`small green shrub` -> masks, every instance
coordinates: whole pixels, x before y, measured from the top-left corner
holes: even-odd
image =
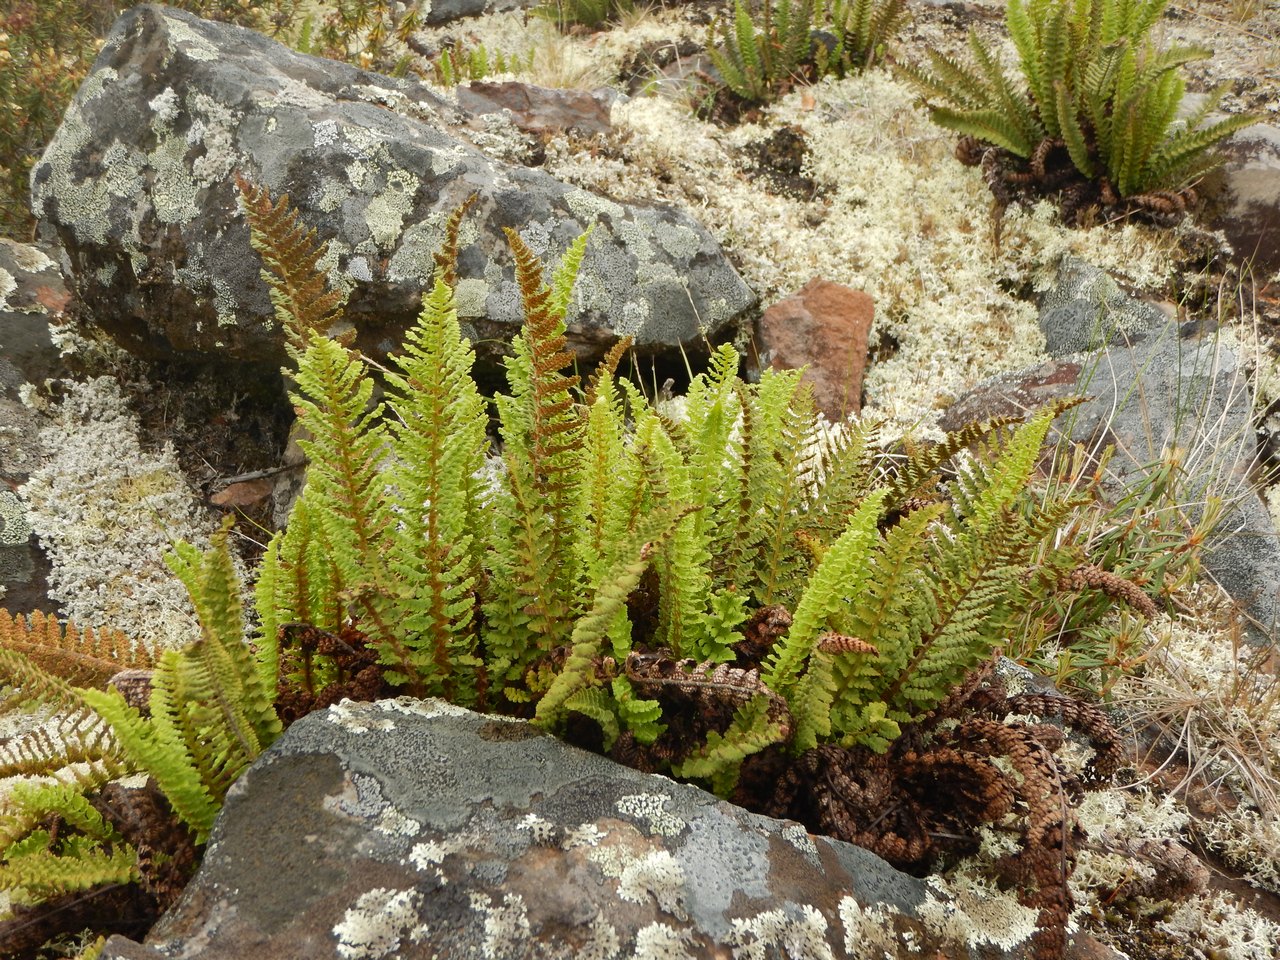
[[[1207,48],[1181,46],[1160,49],[1149,37],[1169,0],[1007,0],[1006,23],[1019,55],[1021,77],[1007,76],[994,53],[974,33],[970,33],[971,64],[929,50],[930,68],[899,65],[899,72],[923,91],[934,121],[1025,162],[1026,172],[1003,178],[1005,182],[1028,179],[1054,190],[1063,187],[1061,172],[1052,168],[1055,154],[1062,156],[1078,175],[1097,184],[1096,198],[1111,206],[1127,202],[1163,212],[1181,212],[1192,197],[1179,194],[1215,163],[1209,148],[1256,119],[1245,114],[1207,123],[1223,92],[1220,87],[1185,117],[1178,116],[1186,85],[1179,71],[1184,64],[1212,56]],[[969,160],[978,162],[980,150],[969,150]],[[988,177],[999,197],[1002,187]]]
[[[599,28],[609,20],[616,19],[619,15],[629,13],[635,9],[634,0],[549,0],[534,10],[537,15],[553,22],[564,32],[578,25],[590,29]]]
[[[421,0],[405,3],[398,0],[334,0],[320,28],[314,32],[311,42],[315,53],[355,64],[365,69],[375,70],[395,76],[402,76],[406,71],[411,58],[401,51],[411,34],[421,28],[423,15]]]

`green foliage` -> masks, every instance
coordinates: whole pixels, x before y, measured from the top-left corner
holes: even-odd
[[[41,782],[16,783],[0,812],[0,884],[12,894],[14,904],[32,903],[109,884],[120,884],[138,881],[137,854],[92,806],[79,785]],[[47,825],[58,821],[59,829],[52,832]]]
[[[710,45],[710,55],[724,85],[747,102],[762,103],[771,100],[797,80],[816,79],[828,74],[840,75],[869,66],[881,56],[886,43],[894,35],[905,14],[905,0],[831,0],[829,8],[823,0],[760,0],[758,18],[754,18],[747,0],[735,0],[733,20],[719,24],[720,46]],[[815,30],[822,30],[830,39],[815,36]]]
[[[263,683],[253,656],[244,640],[244,615],[240,600],[240,587],[226,543],[225,529],[210,552],[203,554],[188,544],[179,544],[167,559],[171,568],[187,587],[201,621],[202,637],[183,651],[168,650],[160,657],[153,676],[148,711],[144,714],[116,689],[79,691],[85,703],[107,722],[129,761],[154,779],[181,821],[192,829],[198,844],[205,841],[227,790],[247,765],[281,733],[281,726],[274,709],[274,691]]]
[[[482,79],[493,74],[518,73],[529,70],[532,65],[535,53],[532,48],[524,54],[506,54],[499,50],[490,51],[482,42],[468,47],[460,39],[451,44],[444,46],[431,64],[432,75],[437,84],[450,87],[462,82]]]
[[[634,0],[548,0],[540,6],[534,9],[535,14],[553,22],[563,31],[578,26],[594,29],[601,27],[607,22],[635,9]]]
[[[246,643],[240,581],[227,549],[225,529],[207,554],[180,542],[167,561],[186,586],[201,623],[202,637],[184,651],[167,651],[155,661],[116,634],[78,630],[43,619],[0,618],[0,677],[10,688],[10,700],[58,708],[57,718],[0,747],[0,777],[59,777],[58,782],[19,782],[0,806],[0,882],[14,894],[14,905],[26,905],[106,886],[144,882],[143,870],[165,869],[166,855],[142,863],[131,838],[126,839],[105,819],[97,798],[107,783],[139,772],[150,776],[197,844],[204,842],[231,782],[282,730],[274,708],[274,678],[269,686]],[[116,666],[149,667],[149,693],[141,700],[101,661],[119,656]],[[65,677],[96,686],[73,686]]]
[[[403,50],[408,38],[423,25],[424,10],[421,0],[411,0],[407,3],[396,0],[333,0],[319,29],[312,34],[311,43],[321,55],[355,64],[364,69],[375,70],[395,76],[402,76],[407,70],[410,58]]]
[[[21,237],[33,229],[28,196],[29,172],[57,128],[74,93],[82,81],[115,17],[141,0],[7,0],[0,11],[0,234]],[[172,5],[206,18],[247,25],[275,35],[290,25],[301,0],[173,0]]]
[[[1149,36],[1169,0],[1007,0],[1006,24],[1019,56],[1021,79],[1009,78],[994,55],[973,32],[970,36],[971,62],[966,64],[930,49],[930,67],[899,66],[900,73],[923,91],[935,122],[1029,160],[1051,148],[1064,148],[1076,170],[1087,179],[1104,179],[1120,198],[1158,191],[1178,191],[1214,165],[1210,147],[1257,119],[1241,114],[1206,124],[1223,91],[1217,90],[1183,120],[1176,117],[1186,88],[1179,69],[1186,63],[1209,58],[1213,51],[1197,47],[1158,48]]]
[[[508,230],[527,322],[507,362],[508,393],[495,397],[503,467],[484,481],[483,405],[468,375],[472,354],[462,337],[449,284],[456,255],[457,216],[437,277],[385,394],[393,429],[374,418],[370,374],[359,357],[313,333],[298,358],[296,405],[312,437],[312,475],[290,525],[268,549],[259,588],[260,618],[268,630],[302,617],[335,632],[349,619],[380,647],[393,684],[528,715],[550,729],[564,729],[574,713],[595,722],[606,745],[627,737],[642,745],[673,736],[670,693],[733,704],[724,723],[667,755],[673,770],[730,790],[744,758],[777,743],[796,754],[828,742],[884,750],[903,728],[931,711],[1021,623],[1084,553],[1055,535],[1085,500],[1068,492],[1035,498],[1028,492],[1050,421],[1070,404],[1052,406],[1029,419],[974,425],[896,458],[877,452],[872,425],[853,425],[831,444],[820,444],[811,399],[797,371],[767,371],[756,386],[738,380],[736,352],[722,346],[688,390],[682,420],[664,417],[634,385],[615,377],[616,350],[585,391],[566,373],[565,318],[590,235],[570,246],[550,282],[518,233]],[[783,609],[790,622],[769,646],[750,653],[748,630],[763,610]],[[655,672],[654,656],[700,665]],[[312,262],[304,245],[277,261]]]

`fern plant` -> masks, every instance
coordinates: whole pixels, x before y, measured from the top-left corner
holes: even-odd
[[[451,45],[444,46],[431,64],[431,73],[436,82],[449,88],[465,81],[479,80],[494,74],[519,73],[530,69],[534,58],[534,50],[530,49],[525,55],[515,54],[506,54],[500,50],[490,51],[482,42],[468,47],[460,41],[456,41]]]
[[[229,784],[280,733],[281,721],[344,696],[412,692],[524,716],[636,765],[705,781],[718,792],[755,805],[866,845],[902,864],[927,859],[940,823],[902,777],[937,767],[966,782],[962,808],[973,823],[1002,819],[1017,796],[1027,805],[1027,855],[1040,866],[1066,836],[1064,779],[1018,760],[1046,748],[986,716],[963,720],[988,660],[1087,559],[1078,544],[1056,537],[1080,499],[1031,489],[1043,439],[1061,404],[1029,418],[970,425],[939,444],[886,454],[872,424],[855,424],[825,443],[799,371],[767,371],[757,385],[740,381],[735,350],[724,345],[690,387],[679,418],[660,410],[615,371],[627,345],[616,348],[584,389],[569,368],[564,322],[591,234],[572,244],[550,277],[516,232],[508,231],[526,323],[507,362],[508,393],[495,398],[500,447],[490,449],[487,408],[469,375],[473,359],[452,299],[463,205],[447,222],[434,284],[402,351],[384,372],[385,399],[375,403],[372,365],[329,331],[340,329],[341,296],[324,291],[318,243],[287,204],[240,180],[241,198],[293,359],[293,402],[309,437],[310,476],[287,527],[269,543],[255,589],[259,630],[252,653],[224,532],[207,555],[180,544],[169,561],[192,595],[203,630],[193,647],[160,656],[143,700],[61,681],[21,652],[31,632],[52,630],[47,647],[128,653],[128,645],[15,622],[0,667],[25,696],[68,710],[62,733],[18,750],[0,771],[31,772],[55,754],[89,762],[78,787],[24,792],[0,822],[0,866],[37,899],[114,881],[171,888],[190,862],[154,857],[112,820],[92,817],[82,801],[124,771],[146,771],[178,819],[190,851],[206,839]],[[1018,702],[1020,713],[1055,709],[1103,742],[1106,723],[1073,701],[1050,706]],[[875,796],[896,798],[885,818],[837,799],[864,780]],[[1049,905],[1067,902],[1048,868],[1032,871]],[[72,829],[56,838],[39,825],[52,814]],[[824,765],[844,779],[835,785],[814,773]],[[992,759],[1012,757],[1016,783]],[[986,686],[984,712],[1001,696]]]
[[[792,720],[787,749],[799,752],[830,741],[884,750],[904,724],[931,710],[1000,643],[1013,617],[1025,615],[1030,594],[1082,559],[1077,549],[1046,545],[1080,501],[1065,496],[1036,502],[1026,491],[1055,407],[1013,430],[1010,422],[975,425],[898,463],[872,456],[871,427],[856,427],[826,452],[817,443],[812,403],[795,372],[768,371],[757,386],[738,381],[736,353],[724,346],[689,390],[683,422],[669,421],[606,363],[584,395],[565,369],[564,318],[590,234],[570,247],[549,285],[519,234],[508,230],[527,321],[507,364],[510,393],[496,397],[502,468],[479,490],[487,440],[449,285],[459,221],[454,217],[438,277],[386,392],[394,430],[373,420],[370,374],[356,355],[318,336],[306,313],[281,318],[310,338],[299,356],[294,402],[310,435],[313,473],[294,524],[269,547],[258,590],[264,649],[280,625],[301,619],[335,633],[354,621],[377,649],[393,685],[451,695],[468,704],[526,712],[556,730],[576,711],[598,723],[606,748],[625,736],[653,743],[663,732],[651,698],[639,697],[625,664],[640,645],[698,663],[744,662],[742,624],[755,612],[780,606],[793,622],[753,657],[762,685],[786,703]],[[246,204],[258,247],[289,247],[291,256],[275,256],[277,289],[301,286],[287,260],[313,270],[300,230],[246,184]],[[726,738],[757,744],[769,712],[756,707],[716,743],[725,767],[711,769],[706,750],[697,754],[699,775],[721,777],[745,758],[726,747]],[[916,504],[951,457],[977,446],[937,503]],[[641,623],[626,597],[648,575],[655,600]],[[861,646],[839,654],[830,637],[856,638]]]
[[[1160,212],[1182,211],[1193,197],[1185,192],[1214,162],[1210,148],[1257,118],[1243,114],[1208,123],[1224,91],[1218,87],[1189,115],[1178,117],[1186,86],[1179,69],[1185,64],[1213,56],[1209,49],[1187,45],[1160,49],[1149,37],[1169,0],[1008,0],[1005,23],[1019,55],[1021,78],[1008,77],[993,52],[972,31],[969,39],[972,61],[967,64],[930,49],[928,68],[900,65],[897,70],[924,93],[933,121],[1026,162],[1028,173],[1002,178],[1013,183],[1029,179],[1055,189],[1064,185],[1052,167],[1055,152],[1063,156],[1078,175],[1097,183],[1097,196],[1108,206],[1126,202]],[[981,148],[964,150],[971,162],[980,160]]]
[[[0,777],[61,775],[56,781],[19,783],[0,806],[0,881],[11,893],[14,917],[0,922],[0,946],[8,956],[37,946],[59,930],[109,930],[155,919],[181,892],[230,784],[282,730],[274,708],[274,689],[264,684],[261,669],[246,643],[240,584],[222,531],[207,554],[180,543],[167,560],[188,589],[202,624],[202,636],[188,649],[167,651],[157,659],[116,633],[84,631],[41,617],[0,619],[0,677],[12,692],[5,705],[43,706],[57,711],[53,719],[0,748]],[[146,787],[126,788],[116,781],[138,772],[150,778]]]
[[[741,99],[755,104],[769,101],[797,80],[814,80],[829,74],[843,75],[848,71],[865,68],[878,59],[906,13],[903,0],[831,0],[829,7],[825,0],[760,0],[757,20],[746,0],[735,0],[733,18],[719,25],[720,45],[709,44],[709,53],[724,85]]]
[[[535,14],[553,22],[564,32],[576,27],[584,27],[590,29],[597,29],[607,22],[635,9],[634,0],[550,0],[534,9]]]

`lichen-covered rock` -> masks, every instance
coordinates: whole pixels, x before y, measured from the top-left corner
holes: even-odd
[[[538,5],[542,0],[431,0],[421,5],[421,20],[428,25],[437,25],[464,18],[532,7]]]
[[[1169,319],[1156,305],[1129,297],[1108,273],[1076,257],[1068,255],[1059,264],[1055,285],[1041,298],[1039,322],[1046,339],[1046,352],[1052,356],[1060,356],[1098,348],[1112,342],[1135,342],[1167,324]]]
[[[40,415],[22,402],[21,395],[26,385],[40,385],[47,379],[65,374],[59,350],[53,339],[49,321],[59,319],[70,298],[58,262],[59,252],[54,248],[21,244],[7,239],[0,239],[0,480],[16,485],[25,481],[40,460],[38,432],[42,424]],[[0,531],[0,544],[6,541]]]
[[[116,936],[108,942],[103,960],[181,956],[189,960],[230,960],[424,958],[575,958],[657,960],[712,958],[988,957],[1025,955],[1026,909],[996,896],[963,912],[922,881],[899,873],[865,850],[809,835],[798,825],[752,815],[695,788],[630,770],[536,732],[523,722],[477,715],[437,701],[403,700],[341,705],[301,720],[255,764],[229,794],[201,868],[179,904],[140,945]]]
[[[595,224],[569,315],[570,343],[585,360],[597,356],[624,333],[653,348],[696,342],[725,326],[755,300],[711,236],[691,216],[667,206],[621,205],[535,170],[496,163],[468,141],[455,108],[425,87],[295,52],[253,31],[201,20],[178,10],[148,5],[133,8],[119,19],[32,177],[32,204],[45,235],[56,234],[68,252],[76,292],[93,318],[136,354],[164,357],[178,353],[272,361],[284,358],[281,338],[233,182],[236,171],[290,200],[321,238],[333,238],[324,266],[332,283],[351,292],[346,317],[358,330],[357,346],[376,358],[398,345],[403,328],[416,316],[448,215],[473,192],[481,197],[462,227],[458,292],[460,314],[484,365],[501,355],[523,313],[503,228],[515,227],[537,255],[553,262],[584,229]]]
[[[48,562],[31,538],[32,526],[25,502],[12,489],[25,482],[41,462],[40,430],[48,423],[40,410],[23,400],[33,388],[67,372],[49,323],[59,319],[70,298],[63,279],[57,249],[39,245],[26,245],[0,237],[0,604],[15,612],[53,608],[45,593]]]

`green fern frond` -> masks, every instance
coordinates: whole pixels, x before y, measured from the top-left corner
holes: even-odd
[[[603,734],[602,746],[605,751],[610,750],[620,735],[621,731],[614,698],[601,687],[592,687],[578,690],[565,701],[564,710],[579,713],[597,722]]]
[[[877,542],[877,526],[888,492],[882,489],[869,494],[851,518],[845,531],[829,548],[811,578],[796,608],[790,629],[774,648],[762,672],[762,679],[770,688],[787,698],[822,631],[828,629],[830,620],[841,611],[848,597],[857,593],[865,581],[867,558]]]
[[[395,579],[408,588],[392,588],[385,598],[385,619],[396,624],[412,654],[412,663],[402,668],[416,690],[474,707],[476,700],[477,636],[474,627],[476,592],[482,576],[484,535],[478,478],[487,449],[485,405],[470,375],[475,353],[461,332],[453,297],[442,265],[433,288],[424,298],[418,322],[407,332],[402,353],[393,359],[401,374],[389,374],[390,406],[399,414],[392,427],[399,460],[387,471],[398,523],[391,526],[388,565]]]
[[[742,762],[748,757],[784,740],[788,731],[785,722],[771,714],[775,703],[768,695],[758,694],[736,711],[729,727],[721,734],[713,730],[708,732],[705,743],[698,751],[673,766],[673,772],[677,777],[706,779],[710,781],[713,793],[726,798],[733,790],[737,782]]]
[[[594,227],[589,227],[569,245],[559,265],[552,275],[551,292],[551,308],[558,315],[561,322],[565,321],[571,301],[575,285],[586,251]]]
[[[1004,110],[996,108],[980,110],[955,110],[941,106],[930,108],[930,117],[937,124],[962,134],[969,135],[996,145],[1019,157],[1028,158],[1039,139],[1034,140],[1012,122]]]
[[[589,612],[576,622],[570,639],[571,649],[562,669],[537,705],[535,720],[540,726],[549,727],[559,724],[568,698],[589,685],[593,659],[600,655],[602,642],[617,613],[625,607],[626,598],[635,588],[655,552],[689,510],[668,506],[656,510],[641,521],[618,553],[619,559],[597,589]]]
[[[137,852],[126,844],[109,849],[97,844],[75,843],[68,852],[57,852],[47,849],[28,849],[14,845],[0,866],[0,887],[14,893],[18,902],[37,902],[113,884],[124,884],[137,881],[140,876],[137,864]],[[33,838],[46,839],[34,833]]]

